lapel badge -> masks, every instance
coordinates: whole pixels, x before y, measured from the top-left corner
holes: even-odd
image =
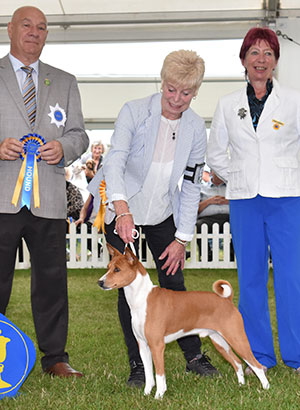
[[[279,126],[284,126],[284,123],[274,119],[272,119],[273,124],[274,123],[273,127],[276,131],[277,130],[281,127]]]
[[[58,105],[58,103],[56,103],[56,105],[54,107],[50,105],[50,112],[48,115],[51,119],[51,124],[53,123],[59,128],[60,126],[64,126],[67,118],[66,115],[65,110]]]
[[[244,119],[246,116],[247,110],[244,108],[240,108],[238,111],[238,116],[241,118],[239,119]]]
[[[47,86],[49,86],[51,82],[47,77],[44,81],[44,84]]]

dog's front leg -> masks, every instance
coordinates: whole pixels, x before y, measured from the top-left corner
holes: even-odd
[[[152,352],[156,375],[156,384],[157,388],[155,396],[155,399],[159,399],[162,398],[167,389],[165,371],[164,361],[164,357],[165,343],[163,342],[157,342],[151,346],[151,350]]]
[[[140,355],[142,359],[144,367],[145,375],[145,383],[144,394],[148,396],[151,392],[151,391],[155,384],[153,373],[152,356],[151,351],[146,341],[142,340],[139,340],[139,345]]]

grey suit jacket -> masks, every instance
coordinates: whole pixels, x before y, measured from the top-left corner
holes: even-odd
[[[81,101],[75,76],[43,63],[39,61],[39,71],[36,120],[34,129],[31,130],[23,100],[13,68],[8,55],[0,60],[0,141],[9,137],[18,139],[32,132],[41,135],[46,141],[57,140],[62,144],[64,155],[64,165],[68,166],[85,152],[89,143],[88,137],[84,130],[84,124],[81,109]],[[65,172],[63,166],[49,165],[44,161],[39,161],[38,167],[40,202],[40,208],[35,208],[31,197],[31,211],[35,216],[58,219],[66,217],[66,191]],[[14,190],[22,163],[21,159],[14,161],[0,161],[0,213],[17,213],[20,209],[21,197],[16,208],[11,202]],[[50,106],[55,107],[57,103],[66,113],[66,120],[64,126],[51,123],[51,117],[47,114],[51,112]]]

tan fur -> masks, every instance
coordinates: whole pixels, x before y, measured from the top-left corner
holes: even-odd
[[[213,285],[214,292],[200,291],[175,291],[162,288],[154,287],[145,269],[132,252],[127,247],[124,256],[109,245],[108,246],[109,251],[113,258],[108,266],[108,272],[100,280],[100,286],[104,289],[127,287],[130,292],[127,296],[137,300],[128,300],[129,306],[134,307],[133,328],[137,327],[136,334],[139,333],[139,343],[149,346],[152,354],[157,376],[165,376],[164,361],[165,337],[169,341],[178,334],[186,333],[208,335],[215,347],[226,360],[232,365],[236,372],[240,383],[245,383],[240,359],[236,356],[239,355],[252,368],[260,379],[264,388],[269,388],[269,384],[264,374],[262,366],[255,358],[251,350],[245,331],[242,317],[238,310],[233,303],[233,289],[229,282],[222,280],[216,281]],[[156,397],[162,397],[167,385],[156,393]],[[145,292],[144,300],[138,286]],[[145,392],[151,391],[151,385],[149,381],[150,389],[145,386]],[[235,350],[236,354],[232,351],[231,347]],[[139,309],[143,309],[140,313]]]

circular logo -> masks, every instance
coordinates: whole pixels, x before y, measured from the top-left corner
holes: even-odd
[[[54,116],[57,121],[62,121],[63,119],[63,115],[61,111],[57,110],[54,112]]]
[[[0,391],[0,395],[10,395],[9,393],[15,394],[13,391],[17,391],[24,381],[29,371],[30,361],[29,353],[27,344],[22,334],[13,324],[0,320]]]

